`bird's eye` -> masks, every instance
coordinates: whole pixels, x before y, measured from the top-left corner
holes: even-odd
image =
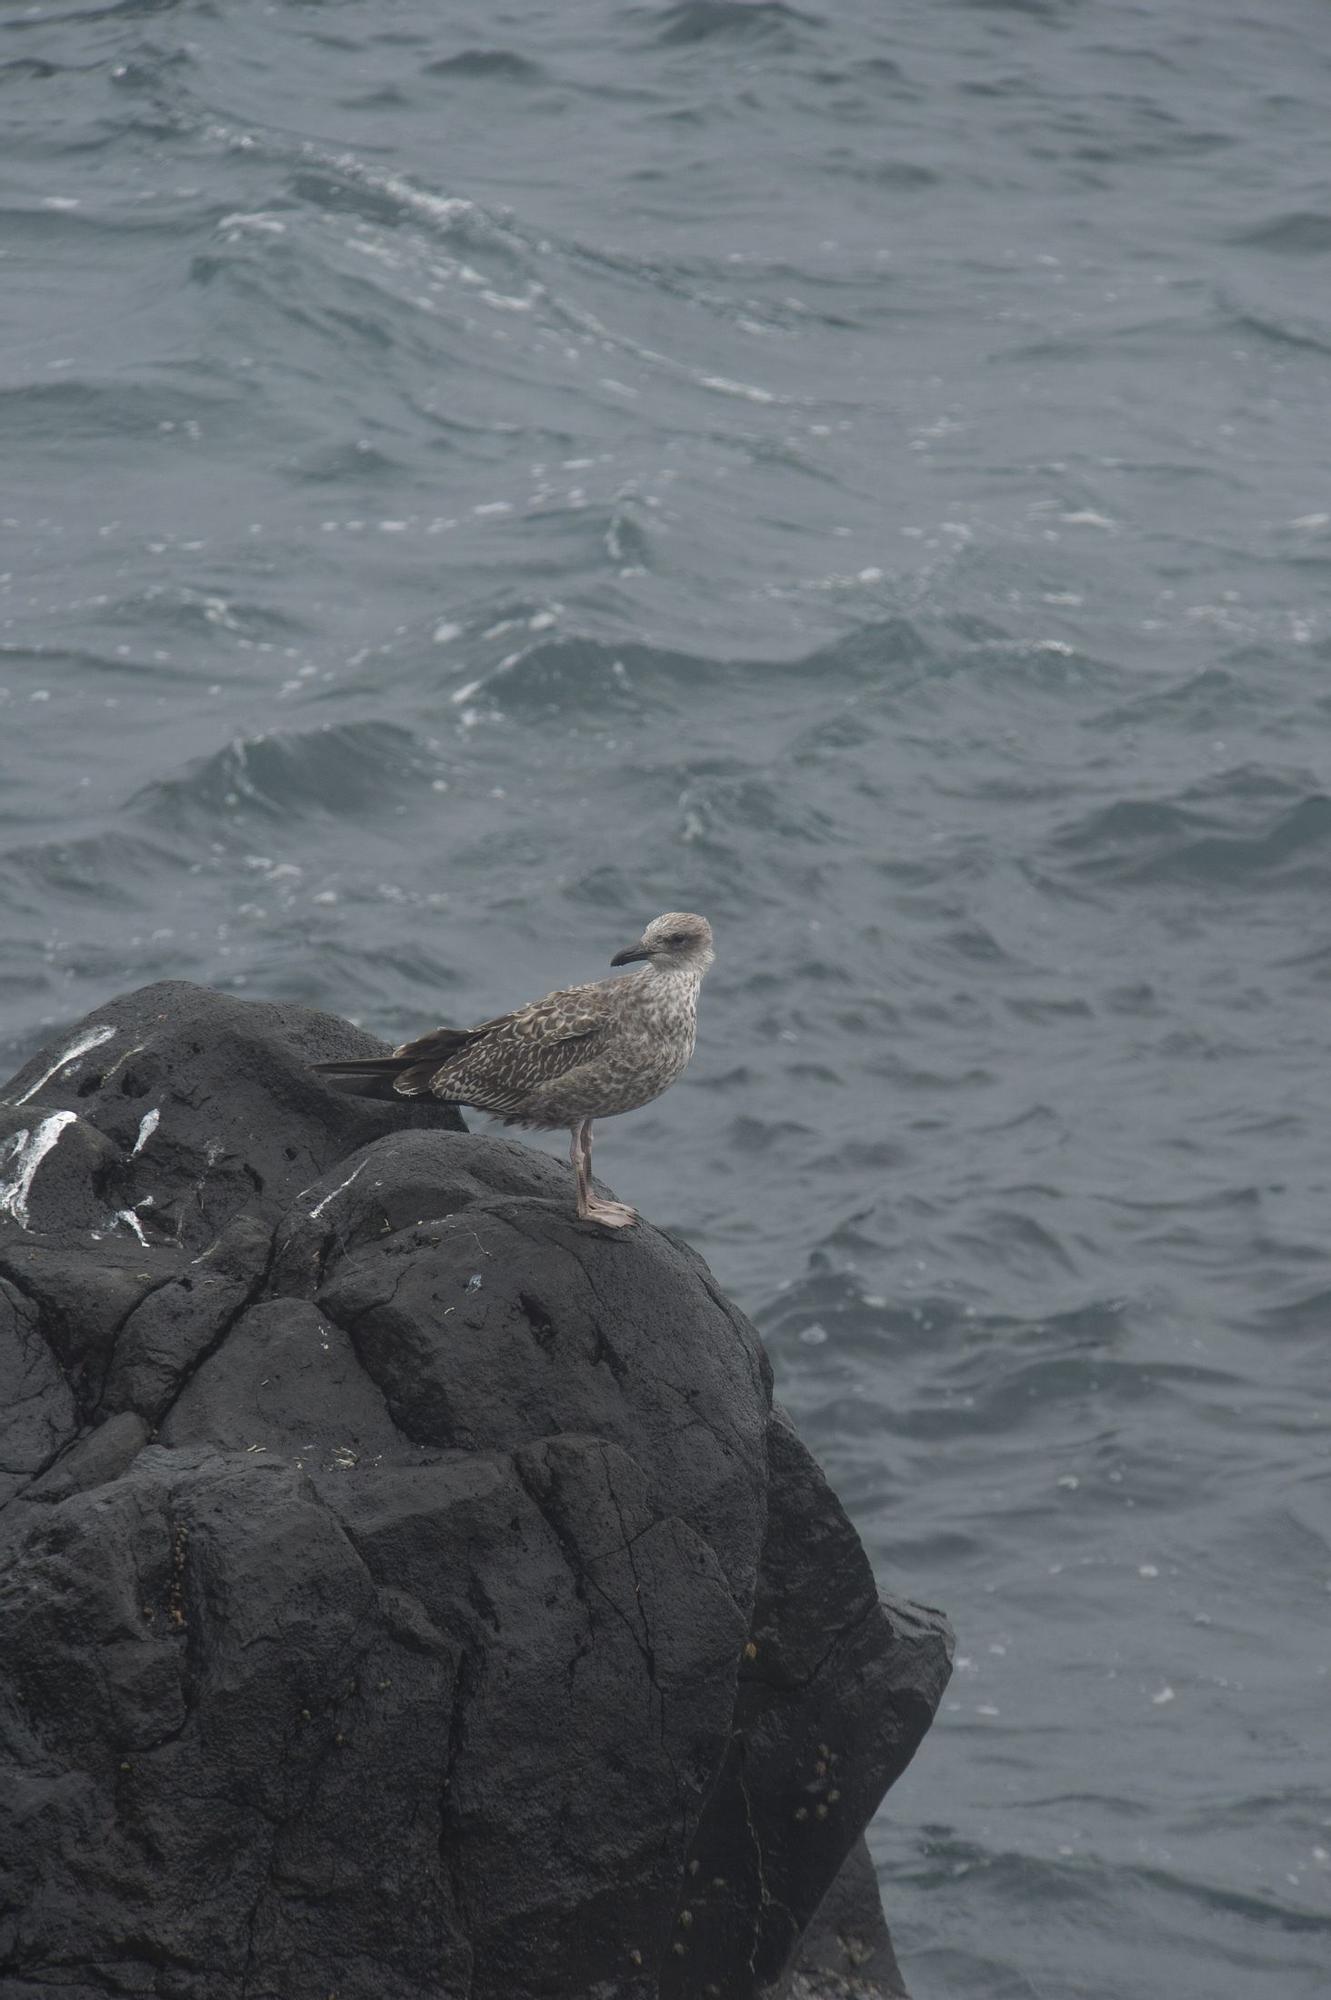
[[[667,935],[665,942],[670,945],[677,945],[689,942],[689,934],[678,931]]]

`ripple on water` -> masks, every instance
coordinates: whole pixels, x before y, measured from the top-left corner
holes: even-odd
[[[1259,886],[1276,873],[1287,882],[1318,887],[1331,878],[1331,798],[1319,791],[1289,800],[1297,785],[1282,775],[1242,769],[1188,790],[1176,799],[1119,799],[1065,825],[1053,836],[1052,849],[1068,858],[1075,874],[1130,886],[1177,886],[1195,884],[1237,889]]]
[[[758,43],[784,53],[806,47],[811,33],[819,27],[818,17],[786,4],[784,0],[681,0],[653,15],[654,39],[664,48],[683,48],[716,42]]]
[[[444,79],[459,79],[470,85],[475,82],[526,85],[543,82],[547,74],[541,65],[511,50],[492,48],[463,49],[453,56],[433,60],[423,64],[422,75]]]
[[[0,891],[9,916],[50,916],[53,909],[67,903],[81,903],[127,911],[150,907],[154,884],[164,875],[182,870],[186,861],[173,848],[144,836],[114,830],[81,838],[16,845],[0,851]]]
[[[199,761],[182,777],[153,781],[131,803],[142,818],[169,831],[205,834],[237,814],[277,822],[349,814],[372,816],[392,811],[404,791],[427,782],[434,768],[410,731],[396,724],[369,721],[235,739],[225,749]]]

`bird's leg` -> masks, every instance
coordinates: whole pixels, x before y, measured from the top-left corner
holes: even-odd
[[[591,1183],[592,1119],[583,1120],[574,1130],[572,1151],[577,1179],[577,1211],[579,1219],[614,1228],[626,1227],[637,1220],[636,1211],[622,1203],[603,1200],[593,1194]]]
[[[570,1159],[575,1175],[577,1212],[580,1218],[585,1218],[588,1211],[588,1204],[592,1199],[590,1181],[590,1120],[579,1120],[571,1129]]]

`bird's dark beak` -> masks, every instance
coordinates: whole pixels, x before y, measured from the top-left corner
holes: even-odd
[[[637,945],[625,949],[614,955],[610,962],[613,967],[619,967],[634,961],[647,960],[650,954],[640,941]]]

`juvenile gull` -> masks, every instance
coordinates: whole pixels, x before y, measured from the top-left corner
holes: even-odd
[[[335,1075],[388,1078],[395,1093],[408,1097],[431,1096],[443,1102],[480,1109],[509,1123],[536,1129],[570,1129],[579,1219],[618,1228],[634,1223],[636,1212],[625,1204],[602,1200],[591,1192],[592,1121],[638,1108],[665,1091],[685,1069],[694,1051],[698,989],[714,956],[709,922],[696,914],[672,912],[653,919],[635,945],[614,955],[612,967],[645,960],[641,970],[621,978],[599,980],[561,990],[469,1029],[438,1028],[398,1047],[389,1057],[321,1063],[314,1068]]]

